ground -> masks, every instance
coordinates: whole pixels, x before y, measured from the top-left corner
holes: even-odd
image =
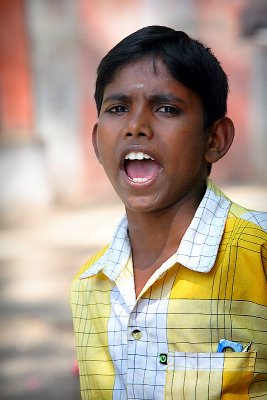
[[[0,252],[1,272],[0,285],[1,289],[0,298],[1,325],[0,332],[0,400],[79,400],[79,379],[73,372],[73,365],[75,361],[75,348],[69,302],[69,288],[73,277],[83,263],[100,247],[109,241],[114,226],[122,213],[122,208],[118,203],[99,207],[81,208],[55,208],[47,210],[30,210],[6,212],[2,217],[0,234],[1,248]]]

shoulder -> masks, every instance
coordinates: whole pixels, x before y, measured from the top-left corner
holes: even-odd
[[[93,304],[94,305],[104,301],[104,302],[108,303],[108,301],[105,297],[105,293],[108,295],[112,287],[113,283],[106,278],[104,274],[98,273],[100,270],[95,273],[93,272],[101,261],[105,255],[109,246],[106,246],[99,251],[82,266],[72,281],[70,289],[70,299],[69,297],[74,323],[78,318],[78,324],[82,317],[83,313],[87,311],[88,307]],[[88,280],[83,278],[88,274]],[[79,329],[79,325],[75,327]]]
[[[254,226],[254,230],[258,228],[258,231],[262,231],[267,234],[267,212],[259,211],[258,211],[247,209],[235,203],[232,203],[230,207],[228,218],[234,218],[239,219],[243,221],[247,221],[249,226]]]
[[[254,228],[267,233],[267,212],[251,210],[241,206],[238,204],[231,201],[208,177],[207,182],[207,191],[205,197],[214,199],[214,196],[219,199],[223,199],[225,202],[225,208],[227,208],[227,220],[231,220],[235,222],[239,221],[240,223],[243,221],[245,225],[250,226],[254,226]],[[220,210],[222,207],[223,201],[220,205]]]
[[[103,257],[107,251],[109,247],[109,245],[107,245],[100,250],[87,260],[88,261],[84,264],[83,265],[76,274],[74,278],[74,280],[76,280],[80,278],[82,274],[89,270],[89,269]]]
[[[265,281],[266,283],[267,273],[267,212],[257,211],[247,209],[235,203],[231,203],[225,228],[224,238],[222,243],[226,246],[234,261],[234,265],[238,262],[242,267],[242,271],[252,271],[254,276],[256,275],[265,277]]]
[[[230,208],[226,225],[226,232],[229,240],[228,244],[234,245],[239,251],[239,255],[244,255],[246,261],[249,254],[253,259],[253,265],[258,264],[263,264],[266,275],[267,273],[267,212],[250,210],[240,206],[236,203],[232,203]]]

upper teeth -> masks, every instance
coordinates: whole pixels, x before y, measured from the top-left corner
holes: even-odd
[[[126,161],[127,159],[132,160],[139,160],[148,159],[155,160],[152,157],[147,154],[146,154],[142,152],[131,152],[125,156]]]

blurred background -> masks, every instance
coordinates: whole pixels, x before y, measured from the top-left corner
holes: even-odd
[[[208,44],[220,60],[229,78],[230,90],[228,114],[236,124],[236,138],[229,154],[213,168],[212,178],[233,199],[245,206],[262,210],[267,209],[267,111],[267,0],[109,0],[0,0],[0,269],[0,400],[79,399],[79,385],[74,366],[75,354],[71,317],[68,302],[70,281],[80,266],[97,249],[108,241],[123,209],[94,156],[90,136],[96,117],[93,95],[97,65],[106,52],[122,38],[143,26],[155,24],[166,25],[186,32]]]

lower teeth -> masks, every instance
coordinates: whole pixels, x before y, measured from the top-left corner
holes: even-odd
[[[148,178],[143,178],[135,177],[137,178],[132,178],[132,181],[136,183],[140,183],[148,181]]]

